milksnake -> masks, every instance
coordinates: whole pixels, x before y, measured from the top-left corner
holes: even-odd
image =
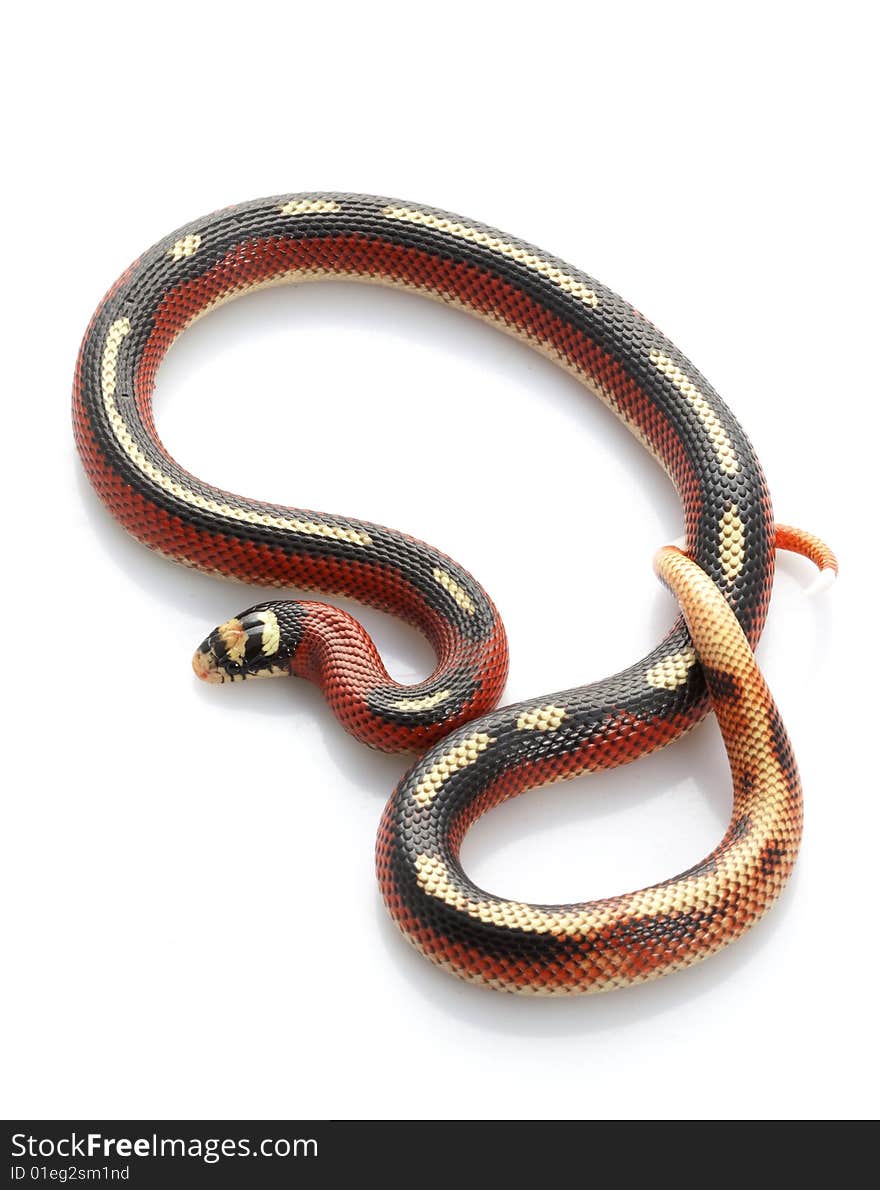
[[[765,479],[748,438],[708,382],[650,322],[600,283],[539,249],[483,225],[418,204],[352,194],[314,193],[267,198],[222,210],[171,233],[130,266],[102,300],[87,330],[76,365],[73,408],[75,436],[86,471],[100,498],[129,533],[169,558],[226,578],[352,597],[418,626],[436,650],[437,668],[424,682],[404,687],[390,678],[366,630],[346,612],[318,601],[268,600],[231,619],[208,635],[192,661],[198,676],[213,683],[292,673],[318,682],[345,729],[375,749],[420,753],[388,803],[378,832],[377,867],[382,894],[398,926],[423,953],[454,974],[498,989],[545,994],[600,990],[632,984],[692,963],[733,939],[761,915],[781,889],[797,852],[801,817],[799,784],[787,737],[751,654],[767,615],[777,545],[800,550],[826,570],[837,565],[819,539],[774,525]],[[172,342],[189,324],[219,305],[260,287],[333,278],[399,287],[470,312],[551,357],[608,405],[668,472],[683,502],[686,530],[685,550],[663,549],[655,565],[685,611],[650,654],[610,679],[495,710],[507,677],[509,647],[495,604],[472,576],[445,554],[403,533],[356,519],[254,501],[213,487],[181,469],[156,435],[151,404],[157,368]],[[734,777],[734,813],[726,837],[707,860],[669,882],[626,896],[579,905],[543,906],[513,902],[475,888],[458,862],[461,840],[474,819],[506,798],[555,780],[626,763],[676,739],[705,716],[710,698],[722,728]],[[540,578],[540,542],[534,542],[531,562]],[[430,465],[413,482],[431,483]]]

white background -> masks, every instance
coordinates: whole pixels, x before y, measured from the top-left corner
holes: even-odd
[[[876,96],[867,5],[486,5],[376,6],[87,4],[7,16],[4,272],[4,539],[3,1115],[111,1117],[862,1116],[877,1114],[877,385]],[[532,241],[606,281],[667,332],[724,395],[756,443],[781,518],[824,535],[840,553],[843,576],[832,593],[808,599],[809,564],[783,555],[760,658],[793,736],[806,788],[806,836],[796,875],[774,913],[736,946],[691,971],[623,993],[553,1002],[501,996],[454,981],[407,948],[385,915],[372,872],[375,824],[406,761],[371,753],[343,734],[314,688],[291,680],[212,689],[194,681],[188,658],[207,630],[256,598],[253,592],[172,566],[123,536],[82,479],[69,428],[69,390],[78,341],[103,291],[135,255],[176,226],[220,206],[265,194],[312,189],[360,190],[440,205]],[[663,475],[609,413],[548,362],[464,315],[400,294],[349,285],[258,293],[205,319],[174,346],[157,382],[157,426],[176,459],[208,480],[252,495],[385,522],[429,540],[473,571],[499,604],[513,645],[508,701],[599,678],[641,656],[666,630],[675,606],[650,573],[653,550],[681,532],[680,505]],[[629,768],[528,795],[483,819],[464,843],[465,866],[487,888],[517,898],[559,902],[602,896],[671,876],[712,849],[726,828],[731,784],[717,730],[710,720],[683,743]],[[432,665],[426,644],[388,617],[360,611],[395,675],[414,681]]]

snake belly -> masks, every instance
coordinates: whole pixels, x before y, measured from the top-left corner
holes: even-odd
[[[640,981],[706,954],[725,926],[667,895],[665,917],[675,928],[664,934],[655,910],[637,936],[583,936],[576,960],[551,924],[524,931],[499,912],[469,913],[475,894],[456,859],[462,835],[480,813],[530,787],[633,760],[679,737],[707,712],[706,684],[683,617],[650,654],[610,679],[496,710],[509,666],[506,634],[491,598],[468,572],[440,551],[403,533],[357,519],[260,502],[218,489],[182,469],[166,452],[156,432],[151,405],[157,367],[174,339],[196,318],[249,291],[278,284],[339,278],[402,288],[472,313],[551,357],[609,406],[668,472],[683,502],[688,554],[721,594],[753,647],[765,621],[774,569],[774,527],[766,482],[749,440],[715,391],[674,345],[628,304],[597,281],[547,253],[487,226],[419,204],[354,194],[312,193],[274,197],[227,208],[179,229],[150,249],[123,274],[99,305],[85,336],[76,366],[73,407],[76,442],[91,483],[112,514],[138,540],[178,562],[247,583],[348,596],[404,619],[424,632],[438,656],[435,670],[424,682],[403,688],[376,666],[355,666],[325,690],[331,705],[346,707],[346,728],[372,746],[388,751],[429,749],[400,784],[385,813],[379,837],[378,864],[383,895],[400,927],[425,954],[463,977],[514,991],[585,991]],[[542,583],[545,560],[536,550],[529,563]],[[609,956],[607,962],[584,962],[586,953]],[[511,904],[478,891],[477,901]],[[571,907],[529,907],[552,914]]]

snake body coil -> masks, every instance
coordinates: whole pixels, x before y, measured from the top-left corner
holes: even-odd
[[[400,927],[425,954],[461,976],[507,990],[545,992],[597,990],[637,982],[710,954],[756,919],[777,893],[793,861],[800,829],[799,788],[786,738],[750,657],[766,617],[774,566],[775,530],[765,481],[749,441],[711,386],[661,333],[607,288],[570,266],[499,231],[420,205],[357,195],[322,193],[277,197],[231,207],[184,227],[156,245],[126,271],[97,309],[82,345],[74,385],[74,432],[87,472],[101,499],[131,534],[164,555],[202,570],[251,583],[343,594],[399,616],[423,630],[437,653],[437,669],[424,683],[404,688],[390,679],[364,629],[341,610],[307,601],[269,601],[223,625],[205,641],[194,662],[201,677],[216,681],[292,671],[320,683],[335,713],[357,738],[386,751],[429,749],[400,783],[381,820],[377,856],[382,893]],[[682,602],[695,636],[681,617],[651,654],[608,680],[492,711],[504,688],[508,658],[505,632],[492,601],[472,576],[439,551],[399,532],[350,518],[262,503],[214,488],[179,468],[158,439],[150,407],[156,370],[173,339],[207,310],[249,291],[274,284],[337,278],[401,287],[471,312],[554,358],[611,408],[669,472],[684,505],[689,559],[667,550],[657,565]],[[474,888],[458,864],[459,843],[471,822],[500,801],[546,782],[627,762],[677,738],[706,714],[705,667],[731,754],[737,788],[734,819],[723,845],[701,866],[656,889],[583,906],[536,906],[514,903]],[[734,758],[745,690],[763,710],[749,719],[752,751]],[[772,814],[755,781],[772,770]],[[702,607],[715,609],[707,627]]]

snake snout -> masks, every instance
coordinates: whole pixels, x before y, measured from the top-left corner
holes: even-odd
[[[202,642],[192,658],[192,667],[195,674],[200,680],[210,683],[219,683],[225,680],[222,672],[218,667],[217,659],[213,651],[211,643],[211,635]]]

